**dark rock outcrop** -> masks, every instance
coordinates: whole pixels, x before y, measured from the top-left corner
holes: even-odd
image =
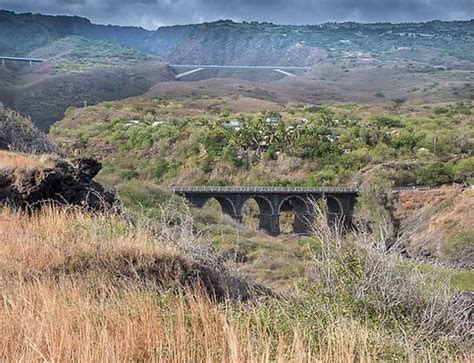
[[[113,193],[105,190],[101,185],[93,180],[101,168],[101,164],[96,160],[91,158],[81,158],[72,161],[58,160],[52,168],[37,169],[33,168],[19,169],[0,169],[0,204],[7,204],[14,208],[25,209],[36,209],[47,203],[82,206],[89,210],[99,211],[111,208],[114,204],[116,199]]]

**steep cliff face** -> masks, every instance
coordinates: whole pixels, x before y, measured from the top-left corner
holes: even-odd
[[[265,65],[271,64],[275,65],[306,65],[306,59],[297,59],[297,63],[290,63],[286,57],[288,50],[295,44],[294,40],[281,31],[271,32],[251,25],[245,26],[226,21],[222,21],[210,24],[201,24],[189,26],[161,28],[154,32],[150,42],[150,51],[161,56],[169,62],[189,64],[221,64],[230,65],[234,64]]]

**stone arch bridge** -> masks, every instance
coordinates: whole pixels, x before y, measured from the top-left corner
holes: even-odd
[[[255,200],[259,208],[259,228],[272,235],[278,235],[280,231],[280,212],[294,211],[293,232],[301,234],[308,234],[315,215],[315,203],[322,199],[326,202],[329,221],[333,223],[339,222],[347,225],[351,223],[352,215],[357,195],[357,189],[351,188],[311,188],[289,187],[193,187],[174,186],[167,188],[172,192],[184,197],[195,207],[202,208],[211,199],[215,199],[220,205],[223,212],[239,222],[243,221],[243,212],[245,203],[251,199]]]

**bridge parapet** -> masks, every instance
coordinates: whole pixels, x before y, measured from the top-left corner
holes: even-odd
[[[179,193],[281,193],[286,194],[291,193],[306,194],[321,193],[336,194],[340,193],[357,194],[358,190],[357,188],[343,187],[269,187],[249,187],[245,186],[239,187],[211,186],[171,186],[167,188],[170,192]]]

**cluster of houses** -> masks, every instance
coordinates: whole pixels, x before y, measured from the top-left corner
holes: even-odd
[[[238,132],[241,128],[241,121],[237,119],[231,119],[224,123],[223,126],[228,128],[232,128]],[[270,116],[265,119],[265,123],[270,124],[276,124],[279,122],[280,118],[279,116]],[[302,125],[308,124],[309,122],[308,118],[302,117],[298,117],[294,120]],[[287,126],[287,131],[289,131],[295,129],[295,126],[291,125]]]
[[[291,135],[304,127],[311,122],[306,117],[300,116],[294,117],[294,122],[290,125],[286,126],[286,131]],[[166,122],[164,121],[158,121],[148,122],[136,119],[132,119],[123,124],[125,129],[135,125],[144,125],[158,128]],[[237,131],[241,130],[243,121],[234,118],[229,120],[222,124],[223,127],[230,128]],[[265,118],[265,123],[269,125],[275,125],[281,120],[281,116],[277,114],[276,115],[272,115]],[[339,126],[347,125],[351,124],[351,120],[331,120],[331,124]],[[270,137],[264,137],[259,146],[260,149],[263,150],[269,147],[268,138]],[[333,135],[324,135],[324,136],[328,142],[333,143],[339,138]],[[349,148],[344,148],[343,153],[349,153],[353,150]],[[259,131],[263,134],[263,130]]]
[[[300,116],[294,118],[294,123],[290,125],[286,126],[286,131],[291,134],[302,128],[311,122],[307,118]],[[238,132],[242,126],[242,121],[238,119],[230,119],[223,124],[224,127],[233,129]],[[277,115],[273,115],[268,117],[264,120],[266,124],[272,125],[278,123],[281,117]],[[349,125],[351,122],[351,120],[332,120],[331,123],[335,125]],[[265,136],[263,141],[260,142],[259,147],[261,149],[265,149],[269,146],[268,142],[269,137]],[[334,143],[338,137],[331,135],[326,135],[324,136],[330,143]],[[349,148],[344,148],[343,151],[345,153],[350,153],[352,150]],[[263,134],[264,130],[260,130],[260,133]]]
[[[124,125],[124,128],[127,128],[135,125],[144,124],[149,125],[153,127],[158,127],[165,123],[164,121],[155,121],[150,124],[147,123],[140,120],[134,119],[135,120],[131,120],[127,121]]]

